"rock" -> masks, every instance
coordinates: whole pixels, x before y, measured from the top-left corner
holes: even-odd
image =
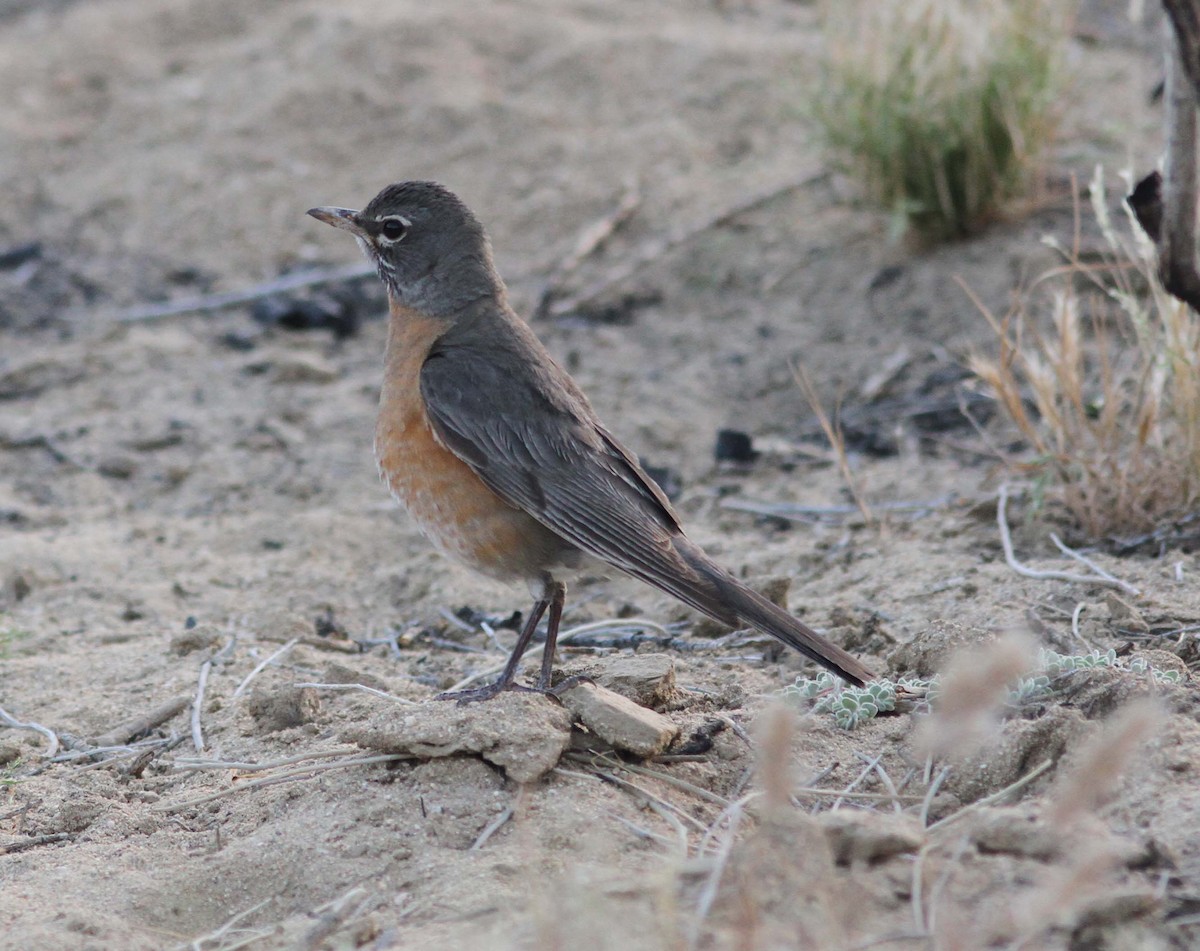
[[[603,740],[616,748],[644,758],[656,755],[664,751],[679,734],[679,728],[669,718],[640,706],[623,696],[596,684],[585,682],[561,692],[560,696],[572,716]]]
[[[170,651],[180,656],[185,656],[190,653],[201,650],[215,650],[222,642],[222,635],[219,629],[213,625],[201,624],[188,629],[177,635],[170,642]]]
[[[399,708],[393,703],[380,699],[376,714],[365,724],[355,726],[343,732],[343,739],[384,753],[407,754],[421,760],[475,753],[501,769],[514,781],[524,783],[537,781],[556,765],[571,740],[571,720],[566,710],[549,698],[531,693],[506,692],[486,702],[463,705],[447,702],[430,702],[411,708]]]
[[[357,684],[388,692],[390,688],[385,681],[369,673],[357,671],[335,662],[330,662],[325,667],[321,678],[322,682],[333,684]]]
[[[658,709],[677,698],[674,660],[667,654],[638,654],[614,657],[605,661],[600,669],[593,674],[593,679],[600,685],[644,707]]]
[[[1154,648],[1134,651],[1129,659],[1141,658],[1152,667],[1163,672],[1174,671],[1180,675],[1184,684],[1191,678],[1191,671],[1187,663],[1178,655],[1170,651]]]
[[[836,863],[841,866],[876,863],[896,855],[917,852],[925,840],[917,821],[913,816],[843,809],[818,815],[815,819],[823,829]]]
[[[970,803],[1003,789],[1048,759],[1056,765],[1066,751],[1077,747],[1090,732],[1088,724],[1078,711],[1062,707],[1053,707],[1036,720],[1012,720],[1004,724],[999,738],[984,749],[968,756],[956,764],[943,786],[944,791],[954,794],[964,803]],[[1044,789],[1054,775],[1052,767],[1025,791]]]
[[[983,629],[971,629],[946,619],[936,619],[929,627],[895,650],[889,659],[890,670],[896,674],[928,678],[941,671],[951,656],[960,650],[969,647],[979,647],[996,639],[994,634]]]
[[[263,688],[255,691],[250,697],[247,707],[262,732],[273,732],[301,725],[313,719],[320,710],[320,699],[317,691],[310,687],[286,686],[272,689]]]
[[[1128,922],[1136,918],[1154,914],[1161,910],[1162,900],[1152,889],[1142,887],[1130,886],[1123,889],[1114,889],[1087,900],[1078,911],[1076,920],[1078,928],[1109,926]]]
[[[1105,603],[1108,609],[1112,627],[1117,629],[1114,634],[1140,633],[1144,634],[1150,631],[1150,626],[1141,613],[1137,608],[1111,591],[1107,591],[1105,595]]]
[[[717,432],[714,450],[714,456],[717,463],[730,462],[744,464],[751,464],[759,458],[760,453],[754,449],[752,436],[742,431],[730,429],[722,429]]]
[[[1004,854],[1041,860],[1053,859],[1063,852],[1063,838],[1058,832],[1047,824],[1038,820],[1026,810],[1018,807],[993,807],[978,810],[975,814],[968,816],[963,823],[963,830],[981,852],[993,854]]]

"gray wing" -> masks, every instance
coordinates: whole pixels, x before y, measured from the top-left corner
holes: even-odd
[[[548,371],[510,353],[482,353],[472,347],[436,347],[422,368],[420,386],[429,418],[439,438],[506,502],[524,511],[579,548],[710,613],[728,617],[729,610],[712,599],[710,585],[699,577],[674,548],[683,531],[669,502],[629,452],[598,423],[569,380],[551,378]]]
[[[776,637],[854,683],[861,684],[873,676],[859,661],[728,574],[685,537],[668,500],[631,455],[599,424],[574,384],[553,365],[525,359],[519,351],[488,351],[444,345],[435,349],[421,371],[421,391],[433,429],[446,446],[468,465],[490,489],[584,551],[672,595],[716,619],[735,627],[741,619]]]

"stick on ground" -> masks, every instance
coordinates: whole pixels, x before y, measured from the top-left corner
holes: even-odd
[[[290,274],[245,290],[225,292],[134,308],[117,315],[116,319],[122,323],[145,322],[192,313],[209,312],[250,303],[277,293],[373,276],[376,268],[365,263],[338,267],[314,269]]]
[[[201,711],[208,678],[212,665],[212,659],[204,661],[200,668],[197,690],[192,708],[191,721],[191,732],[194,747],[197,753],[202,753],[205,749],[201,721]]]
[[[120,747],[124,746],[137,737],[167,722],[186,709],[193,699],[184,695],[164,702],[147,713],[123,722],[104,734],[92,740],[92,745],[99,748]]]
[[[0,724],[16,729],[28,730],[40,733],[47,738],[48,742],[47,748],[43,751],[43,756],[48,759],[56,755],[60,746],[59,739],[55,732],[45,726],[31,721],[25,722],[18,720],[0,706]]]
[[[1115,588],[1136,593],[1136,589],[1106,573],[1099,575],[1083,575],[1062,571],[1033,569],[1018,561],[1015,554],[1007,519],[1008,484],[1002,484],[998,489],[997,521],[1006,563],[1015,572],[1025,577],[1043,580],[1056,580]],[[1094,568],[1085,558],[1072,551],[1070,555]]]

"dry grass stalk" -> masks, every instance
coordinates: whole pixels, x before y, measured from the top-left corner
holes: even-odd
[[[1030,942],[1046,929],[1069,924],[1081,908],[1102,889],[1109,873],[1117,862],[1118,855],[1110,842],[1085,840],[1077,845],[1069,865],[1051,868],[1024,902],[1015,905],[1010,912],[1019,938],[1012,946],[1017,949],[1027,948]]]
[[[821,403],[815,387],[806,372],[800,366],[793,366],[793,374],[834,451],[839,471],[849,491],[865,522],[869,525],[874,524],[875,518],[862,493],[851,469],[841,428],[830,420]]]
[[[796,714],[791,707],[783,703],[773,703],[763,712],[758,728],[757,768],[764,795],[764,812],[768,815],[778,815],[790,811],[793,782],[791,763],[792,746],[796,731]]]
[[[1164,710],[1155,700],[1134,700],[1127,704],[1111,718],[1100,733],[1089,741],[1080,753],[1074,766],[1061,782],[1053,798],[1047,817],[1053,823],[1060,826],[1073,825],[1083,817],[1093,812],[1113,793],[1123,774],[1149,739],[1158,732],[1164,721]]]
[[[1156,275],[1153,246],[1128,211],[1128,234],[1118,232],[1108,214],[1102,175],[1098,169],[1091,185],[1092,208],[1111,251],[1102,265],[1084,263],[1078,246],[1063,251],[1067,264],[1044,275],[1001,320],[975,300],[997,333],[999,356],[971,358],[971,369],[992,390],[1002,410],[1032,449],[1034,461],[1017,466],[1057,494],[1083,531],[1093,538],[1150,531],[1200,504],[1200,316],[1164,291]],[[1080,291],[1080,284],[1091,284],[1091,294]]]
[[[1155,700],[1145,699],[1130,702],[1108,720],[1103,729],[1084,746],[1070,772],[1058,783],[1045,817],[1054,830],[1073,833],[1068,864],[1049,869],[1026,899],[1012,908],[1012,926],[1019,937],[1013,946],[1023,949],[1048,928],[1069,926],[1088,902],[1107,886],[1109,874],[1119,864],[1120,852],[1109,834],[1085,822],[1114,792],[1124,772],[1132,765],[1138,752],[1164,723],[1164,709]]]
[[[994,733],[1012,683],[1034,667],[1033,645],[1017,635],[1009,635],[979,648],[959,652],[952,660],[943,678],[941,694],[932,714],[922,723],[918,739],[920,748],[934,755],[966,755]]]

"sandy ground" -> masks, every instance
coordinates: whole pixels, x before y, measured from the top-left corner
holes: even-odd
[[[955,399],[961,357],[989,334],[956,278],[1002,313],[1014,287],[1052,262],[1041,235],[1072,236],[1068,175],[1154,162],[1159,113],[1146,102],[1159,74],[1156,29],[1125,24],[1122,3],[1083,6],[1046,199],[976,240],[925,252],[887,242],[887,224],[822,164],[803,106],[821,36],[813,7],[781,0],[726,4],[601,2],[436,3],[103,0],[0,4],[0,251],[0,402],[0,707],[54,730],[75,758],[46,762],[44,735],[0,729],[0,947],[16,949],[293,948],[1190,948],[1200,941],[1200,736],[1193,686],[1155,688],[1146,676],[1104,670],[1081,676],[1009,720],[974,758],[925,761],[911,714],[878,719],[851,733],[820,716],[758,742],[768,697],[803,667],[755,637],[713,644],[688,610],[633,582],[584,581],[569,600],[565,625],[647,615],[683,638],[636,648],[672,658],[676,687],[659,705],[682,732],[675,754],[636,773],[576,752],[537,782],[516,784],[491,752],[347,764],[336,753],[376,754],[388,729],[446,723],[454,708],[421,702],[467,676],[497,667],[527,595],[479,580],[439,560],[377,485],[370,448],[384,326],[371,280],[337,290],[362,319],[353,335],[263,325],[245,307],[130,324],[116,318],[135,304],[250,286],[300,267],[354,263],[353,245],[302,214],[314,204],[361,205],[390,180],[435,177],[458,191],[488,224],[515,302],[526,314],[583,233],[636,189],[638,206],[617,234],[564,281],[575,292],[662,241],[774,188],[776,197],[678,244],[579,313],[534,323],[624,441],[683,480],[678,505],[697,540],[747,579],[791,578],[791,608],[882,671],[919,671],[944,662],[949,648],[1019,627],[1060,651],[1130,646],[1162,665],[1200,660],[1190,627],[1200,623],[1195,554],[1099,560],[1142,591],[1122,604],[1097,587],[1020,578],[1005,566],[994,519],[997,472],[968,427],[883,413],[886,400]],[[923,502],[871,526],[841,509],[798,523],[731,509],[731,499],[845,508],[850,498],[815,429],[791,366],[807,368],[823,398],[864,414],[860,444],[895,450],[853,455],[856,477],[872,503]],[[1071,781],[1113,710],[1148,692],[1164,706],[1120,781],[1098,771],[1104,798],[1077,816]],[[520,756],[544,746],[558,716],[549,701],[479,710],[463,734],[493,726]],[[715,433],[732,425],[770,451],[740,470],[713,464]],[[109,754],[82,755],[119,726],[177,698],[177,714]],[[1013,531],[1021,556],[1043,567],[1067,567],[1042,525],[1019,519]],[[559,663],[601,672],[633,650],[608,634],[608,646],[564,649]],[[873,405],[861,388],[889,356],[909,354]],[[211,768],[197,768],[188,712],[205,672],[199,722]],[[418,706],[355,691],[294,688],[300,682],[362,683]],[[755,772],[757,745],[786,770]],[[1004,798],[986,799],[1038,768],[1036,778]],[[252,671],[294,641],[237,696]]]

